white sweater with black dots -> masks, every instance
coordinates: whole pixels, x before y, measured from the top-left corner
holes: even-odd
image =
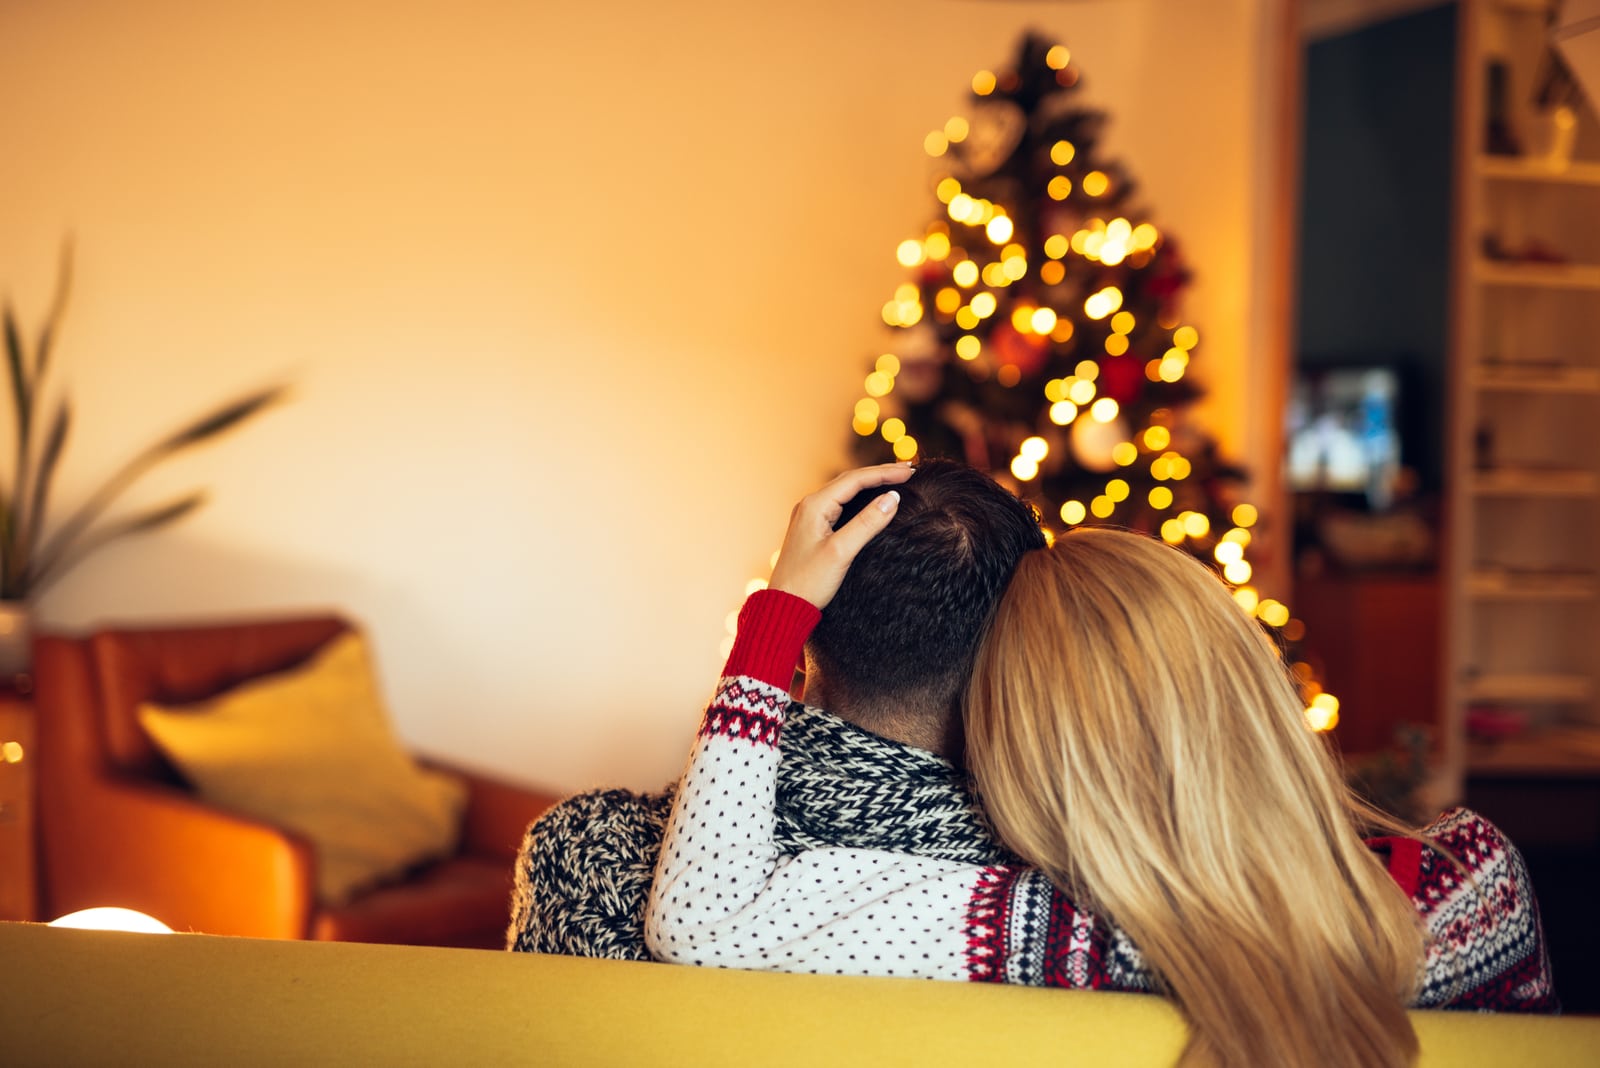
[[[645,917],[645,942],[657,960],[708,966],[789,972],[930,978],[1150,992],[1157,983],[1128,937],[1104,920],[1078,907],[1034,869],[1003,865],[979,865],[863,849],[823,848],[783,857],[774,841],[775,788],[788,682],[819,612],[794,596],[766,589],[751,596],[741,612],[736,643],[704,719],[669,820]],[[1442,816],[1422,832],[1458,856],[1469,875],[1411,838],[1369,841],[1413,900],[1431,936],[1418,1006],[1552,1012],[1557,1007],[1531,886],[1521,856],[1499,831],[1477,814],[1459,808]]]

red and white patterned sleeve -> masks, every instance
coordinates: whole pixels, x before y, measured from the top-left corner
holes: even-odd
[[[753,594],[742,609],[734,649],[699,732],[668,823],[645,920],[645,939],[655,959],[669,962],[755,970],[967,980],[994,966],[980,958],[988,951],[970,928],[979,887],[993,882],[996,869],[870,850],[827,848],[782,857],[774,841],[774,805],[781,730],[789,699],[787,688],[802,647],[819,615],[814,607],[792,595],[770,590]]]
[[[1525,862],[1512,842],[1495,825],[1469,809],[1459,808],[1445,812],[1421,833],[1450,853],[1462,867],[1432,849],[1422,849],[1414,870],[1396,878],[1411,895],[1429,934],[1424,982],[1415,1004],[1420,1007],[1496,1011],[1559,1012],[1536,898]]]

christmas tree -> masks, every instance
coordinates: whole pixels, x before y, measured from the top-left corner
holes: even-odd
[[[1118,161],[1102,157],[1105,114],[1080,103],[1080,76],[1066,48],[1031,33],[1023,36],[1013,68],[974,76],[969,114],[953,118],[924,142],[935,163],[931,184],[939,208],[922,234],[900,243],[897,258],[912,274],[882,309],[894,340],[877,359],[854,411],[855,451],[861,463],[929,456],[956,457],[989,472],[1040,508],[1048,530],[1099,522],[1145,531],[1186,549],[1218,569],[1240,602],[1285,646],[1298,638],[1301,627],[1281,602],[1260,596],[1251,583],[1250,545],[1258,511],[1242,497],[1248,473],[1221,459],[1216,443],[1187,416],[1199,393],[1188,373],[1200,350],[1198,330],[1182,320],[1180,299],[1190,279],[1174,236],[1158,229],[1138,199],[1135,179]],[[1337,720],[1337,702],[1298,664],[1311,703],[1307,719],[1316,729],[1329,730]]]

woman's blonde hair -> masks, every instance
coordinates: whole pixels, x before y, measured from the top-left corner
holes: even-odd
[[[1237,1065],[1402,1065],[1416,1057],[1417,1041],[1405,1010],[1421,978],[1424,936],[1413,906],[1359,836],[1362,826],[1397,827],[1351,795],[1335,763],[1303,720],[1303,703],[1269,638],[1238,607],[1220,581],[1192,557],[1152,539],[1121,530],[1076,530],[1024,558],[998,608],[976,663],[967,704],[968,757],[1001,839],[1077,901],[1123,929],[1191,1026],[1183,1063]]]

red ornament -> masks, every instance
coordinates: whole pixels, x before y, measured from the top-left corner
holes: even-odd
[[[1142,361],[1130,352],[1119,356],[1101,358],[1100,371],[1097,383],[1098,392],[1115,400],[1120,407],[1125,407],[1141,394],[1146,380]]]
[[[1049,350],[1050,341],[1047,337],[1032,333],[1024,334],[1015,329],[1009,322],[1001,322],[990,332],[989,345],[998,364],[1015,366],[1024,376],[1030,376],[1042,369]]]

